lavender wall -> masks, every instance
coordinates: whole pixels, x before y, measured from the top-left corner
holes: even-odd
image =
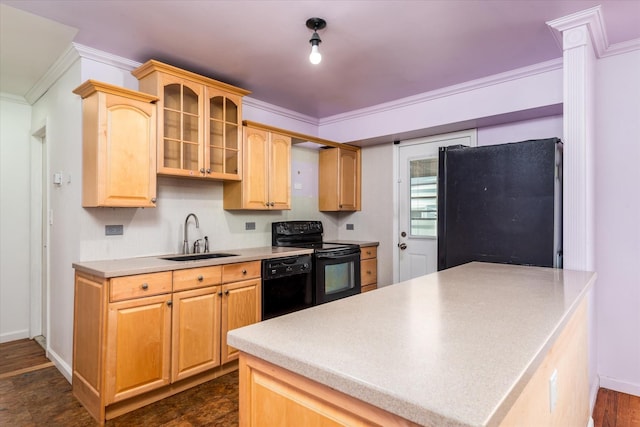
[[[640,159],[640,49],[629,53],[601,59],[597,62],[596,75],[596,121],[595,186],[596,244],[595,265],[598,276],[596,287],[598,366],[601,386],[640,396]]]

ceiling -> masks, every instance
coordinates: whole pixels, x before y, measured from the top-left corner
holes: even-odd
[[[319,119],[561,57],[562,52],[546,22],[601,4],[609,45],[640,38],[640,0],[441,0],[349,1],[139,0],[0,0],[0,92],[24,96],[53,63],[73,42],[139,62],[154,58],[250,90],[253,98]],[[304,24],[307,19],[316,16],[326,19],[327,27],[319,32],[323,59],[318,66],[308,62],[311,32]]]

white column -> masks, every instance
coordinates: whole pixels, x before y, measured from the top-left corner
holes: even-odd
[[[596,57],[606,48],[607,44],[603,29],[600,8],[599,6],[548,22],[550,27],[561,32],[562,36],[564,85],[563,106],[564,127],[563,132],[564,151],[563,160],[563,239],[564,269],[594,270],[595,237],[594,170],[594,75]]]
[[[595,115],[595,76],[596,58],[600,56],[608,46],[604,30],[600,6],[547,22],[551,28],[560,32],[563,52],[563,140],[564,144],[563,163],[563,265],[564,269],[595,270],[595,189],[594,185]],[[597,349],[595,292],[591,291],[588,297],[589,323],[588,327],[589,341],[589,367],[590,407],[592,412],[595,403],[599,382],[597,371],[598,350]]]

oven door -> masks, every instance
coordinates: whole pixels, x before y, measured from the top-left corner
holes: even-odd
[[[320,304],[361,293],[360,260],[360,248],[344,250],[332,252],[319,253],[315,254],[316,302],[316,304]]]

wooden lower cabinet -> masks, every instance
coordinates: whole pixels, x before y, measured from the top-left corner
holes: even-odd
[[[377,246],[366,246],[361,248],[361,291],[362,293],[377,289]]]
[[[173,295],[173,323],[172,370],[171,381],[177,381],[220,365],[220,322],[221,304],[220,285],[201,289],[178,292]]]
[[[260,261],[137,275],[106,279],[75,271],[74,331],[72,387],[74,395],[100,423],[237,369],[238,350],[226,344],[226,331],[261,321],[261,296]]]

